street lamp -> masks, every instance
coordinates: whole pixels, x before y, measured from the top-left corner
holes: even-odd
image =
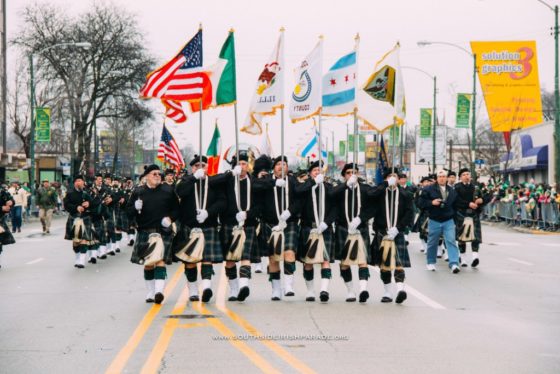
[[[34,116],[35,104],[35,90],[34,79],[33,58],[34,54],[40,54],[50,49],[57,47],[72,46],[85,49],[89,49],[91,47],[91,43],[87,42],[67,42],[63,43],[58,43],[44,48],[36,52],[30,52],[29,55],[30,81],[30,105],[31,111],[30,142],[30,172],[31,206],[34,207],[35,179],[35,120]]]
[[[555,181],[560,182],[560,104],[559,81],[559,45],[558,41],[559,33],[559,24],[558,20],[559,8],[557,5],[553,7],[542,0],[537,0],[554,12],[555,18],[554,34],[555,42],[555,92],[554,90],[555,98],[555,119],[554,132],[555,154]]]
[[[475,164],[474,164],[476,153],[476,75],[477,71],[476,54],[471,53],[466,49],[458,45],[449,42],[429,41],[418,41],[417,44],[420,48],[429,45],[438,44],[450,46],[457,48],[461,50],[471,56],[473,60],[473,79],[472,102],[472,117],[471,126],[472,130],[471,141],[471,163],[470,167],[473,178],[476,179],[475,168]]]
[[[433,76],[427,72],[421,69],[415,67],[409,66],[400,66],[404,69],[409,69],[414,70],[420,72],[424,74],[433,80],[433,126],[432,137],[433,141],[432,150],[432,165],[434,165],[434,169],[436,166],[436,140],[437,118],[436,109],[437,87],[437,78],[435,75]]]

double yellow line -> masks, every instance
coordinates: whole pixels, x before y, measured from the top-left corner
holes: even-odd
[[[157,372],[166,351],[177,328],[187,328],[211,326],[223,336],[230,338],[229,343],[242,353],[256,366],[265,373],[280,373],[265,359],[243,341],[232,339],[236,336],[219,318],[209,318],[203,323],[180,324],[178,318],[169,318],[164,325],[156,343],[144,365],[141,372],[146,374]],[[132,335],[106,371],[106,374],[121,373],[161,309],[160,305],[154,305],[146,314]],[[224,268],[222,267],[217,295],[216,308],[222,312],[233,322],[252,336],[263,336],[260,332],[239,315],[228,309],[225,305],[225,298],[226,280]],[[273,341],[267,340],[257,340],[300,373],[314,373],[314,371]],[[187,307],[188,292],[186,286],[181,293],[179,298],[172,311],[172,315],[181,315]],[[173,292],[183,272],[183,265],[174,274],[164,292],[166,299]],[[201,302],[191,303],[192,309],[203,315],[211,315],[210,311]]]

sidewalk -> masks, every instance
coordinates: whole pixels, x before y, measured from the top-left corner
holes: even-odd
[[[498,227],[503,229],[515,231],[524,233],[540,235],[560,235],[560,232],[553,232],[535,229],[527,227],[519,226],[512,226],[503,222],[496,222],[486,221],[482,220],[480,224],[494,227]]]

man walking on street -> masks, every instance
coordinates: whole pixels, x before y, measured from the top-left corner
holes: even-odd
[[[36,192],[37,204],[39,211],[39,216],[42,226],[43,234],[50,234],[50,229],[53,213],[57,203],[57,193],[54,187],[50,186],[49,180],[43,180],[42,185]]]

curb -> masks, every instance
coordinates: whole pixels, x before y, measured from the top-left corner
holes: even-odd
[[[494,227],[498,227],[504,229],[508,229],[519,232],[523,233],[539,235],[560,236],[560,232],[550,232],[521,227],[515,226],[510,226],[502,224],[499,222],[495,222],[481,221],[481,224]]]

